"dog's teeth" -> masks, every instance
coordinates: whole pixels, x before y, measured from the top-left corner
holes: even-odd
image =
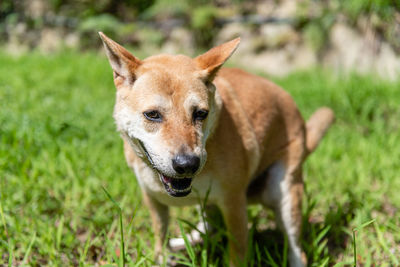
[[[187,188],[182,190],[178,189],[173,189],[175,188],[170,187],[173,191],[181,193],[183,192],[187,192],[191,190],[192,187],[191,186]]]

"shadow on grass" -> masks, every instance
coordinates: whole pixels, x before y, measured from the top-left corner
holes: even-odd
[[[325,266],[337,263],[342,260],[345,252],[352,249],[352,242],[349,225],[354,216],[356,210],[361,204],[352,192],[348,191],[349,201],[341,205],[337,203],[332,204],[328,212],[318,217],[314,215],[315,211],[316,202],[307,197],[306,204],[303,210],[303,218],[301,245],[307,256],[309,266]],[[249,251],[248,266],[288,266],[288,246],[283,233],[276,226],[260,227],[259,216],[250,221],[253,225],[249,231]],[[202,267],[202,253],[207,250],[207,265],[218,266],[228,266],[227,251],[227,240],[221,219],[220,217],[215,225],[217,225],[217,233],[210,236],[211,237],[204,236],[205,242],[194,247],[198,261],[198,265]],[[176,264],[175,266],[188,266]]]
[[[347,192],[350,200],[343,205],[335,204],[330,207],[329,211],[318,218],[314,214],[316,202],[309,199],[303,210],[303,217],[301,245],[307,255],[308,265],[319,265],[333,264],[342,259],[345,252],[352,248],[352,241],[349,228],[349,225],[354,216],[356,209],[360,206],[359,202],[351,192]],[[252,238],[255,246],[259,248],[264,254],[262,265],[256,266],[284,266],[286,262],[285,258],[287,254],[287,246],[284,234],[276,227],[274,228],[261,231],[254,231]]]

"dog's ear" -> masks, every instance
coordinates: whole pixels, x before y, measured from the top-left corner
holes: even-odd
[[[117,88],[121,85],[128,85],[128,83],[132,83],[136,80],[135,71],[141,64],[140,60],[134,56],[123,47],[111,39],[101,32],[98,32],[103,42],[106,52],[108,58],[114,74],[114,82]]]
[[[203,54],[198,56],[194,59],[197,65],[202,71],[200,74],[204,80],[212,81],[220,68],[227,60],[231,56],[238,46],[240,42],[240,37],[215,47]]]

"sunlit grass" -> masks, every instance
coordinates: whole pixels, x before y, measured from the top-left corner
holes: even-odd
[[[67,52],[46,57],[37,53],[15,58],[0,53],[0,256],[0,265],[15,265],[23,263],[36,266],[118,264],[121,254],[121,235],[118,211],[103,191],[103,186],[122,209],[126,260],[128,266],[153,266],[153,236],[148,211],[142,204],[140,191],[132,173],[125,164],[121,142],[111,116],[115,93],[110,69],[105,57],[93,53],[85,54]],[[400,140],[399,136],[400,108],[399,83],[390,83],[370,77],[350,76],[346,78],[334,77],[326,72],[314,70],[295,74],[283,79],[275,80],[292,94],[306,119],[316,108],[323,105],[333,108],[337,116],[336,122],[316,152],[310,156],[305,167],[307,197],[304,202],[303,244],[311,266],[353,263],[353,230],[374,218],[374,223],[356,232],[358,264],[395,265],[400,260],[400,221],[397,215],[400,204],[400,181],[399,176]],[[252,223],[250,260],[256,265],[281,266],[286,260],[286,246],[283,237],[270,222],[273,218],[272,213],[263,211],[258,207],[251,207],[248,212]],[[226,255],[222,257],[224,243],[219,239],[208,238],[206,247],[198,245],[176,255],[180,262],[199,266],[206,261],[209,266],[217,266],[226,260]],[[201,218],[194,208],[173,209],[173,215],[196,224],[193,218]],[[190,226],[182,222],[182,228],[172,219],[170,234],[175,237],[182,231],[190,232]]]

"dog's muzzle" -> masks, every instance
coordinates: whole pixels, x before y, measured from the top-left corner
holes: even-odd
[[[168,194],[174,197],[182,197],[186,196],[191,192],[192,186],[192,178],[184,177],[186,178],[175,178],[167,176],[161,173],[155,166],[153,161],[145,147],[142,141],[138,140],[138,142],[140,145],[146,157],[147,161],[148,164],[158,173],[160,180],[164,186]]]

